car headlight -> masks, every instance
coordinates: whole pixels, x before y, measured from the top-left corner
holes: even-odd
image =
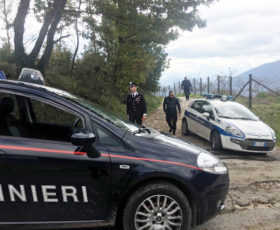
[[[275,140],[277,139],[276,136],[275,132],[273,131],[271,131],[272,139]]]
[[[231,134],[239,137],[243,137],[244,135],[239,129],[232,126],[228,126],[225,128],[226,132],[227,132]]]
[[[210,153],[206,152],[201,152],[198,157],[197,159],[197,163],[200,169],[201,169],[204,171],[216,174],[223,174],[227,173],[227,167],[216,157]]]

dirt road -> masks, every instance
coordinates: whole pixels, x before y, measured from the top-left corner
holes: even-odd
[[[240,229],[258,230],[265,229],[269,230],[276,229],[280,229],[280,151],[276,150],[272,153],[267,155],[238,153],[229,151],[213,152],[208,142],[199,137],[194,135],[186,136],[182,136],[181,131],[181,119],[179,119],[177,125],[177,136],[210,151],[219,157],[228,166],[231,182],[229,194],[226,203],[226,207],[222,214],[202,225],[197,227],[195,230],[216,230],[220,229],[229,230]],[[144,125],[151,127],[164,132],[168,132],[168,127],[165,120],[165,115],[160,107],[155,111],[149,115]],[[184,98],[180,98],[183,112],[189,103]]]

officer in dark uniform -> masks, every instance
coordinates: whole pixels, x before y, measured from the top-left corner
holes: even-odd
[[[142,121],[146,119],[147,110],[146,105],[146,103],[143,95],[137,92],[137,86],[135,83],[131,82],[130,83],[130,94],[127,95],[127,114],[128,118],[131,122],[136,123],[140,125],[142,125]]]
[[[173,133],[174,136],[176,133],[176,125],[178,117],[177,114],[177,109],[178,107],[179,115],[180,117],[181,115],[181,108],[180,104],[179,99],[175,97],[173,91],[169,91],[169,96],[164,99],[163,108],[163,109],[166,114],[166,120],[170,128],[169,133]]]
[[[187,100],[189,100],[190,92],[192,90],[192,86],[190,82],[187,78],[188,77],[185,77],[181,85],[181,87],[184,91],[186,99]]]

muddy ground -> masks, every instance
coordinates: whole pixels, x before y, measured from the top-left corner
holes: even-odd
[[[265,229],[269,230],[276,229],[280,229],[280,150],[276,149],[273,153],[265,154],[249,154],[229,151],[215,152],[212,151],[209,143],[203,139],[195,135],[185,136],[181,135],[181,119],[179,119],[177,125],[177,132],[176,136],[182,138],[203,148],[213,153],[221,159],[228,166],[231,182],[229,194],[227,198],[225,210],[220,215],[204,224],[194,229],[197,230],[212,230],[225,229],[223,230],[244,229],[256,230]],[[165,121],[165,115],[160,107],[155,111],[149,115],[144,125],[151,127],[164,132],[168,132],[168,127]],[[180,98],[183,112],[189,103],[184,98]]]

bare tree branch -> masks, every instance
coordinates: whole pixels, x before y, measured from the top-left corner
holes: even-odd
[[[62,36],[53,42],[55,45],[58,41],[59,42],[63,39],[71,36],[71,34],[67,34],[67,35]]]

